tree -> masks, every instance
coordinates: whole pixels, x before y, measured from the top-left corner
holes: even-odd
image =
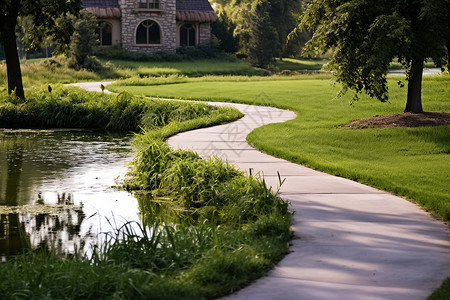
[[[85,67],[87,58],[93,54],[93,48],[98,44],[98,39],[95,30],[97,26],[97,22],[96,17],[92,14],[86,11],[82,11],[80,17],[80,18],[74,20],[73,25],[74,31],[71,40],[70,44],[69,57],[73,60],[73,64],[74,68],[79,69]]]
[[[19,16],[31,16],[33,20],[33,24],[29,36],[33,38],[30,42],[32,47],[40,45],[45,36],[51,34],[55,28],[54,24],[55,18],[67,12],[77,13],[81,8],[81,0],[2,0],[0,3],[0,43],[4,45],[5,57],[7,66],[8,88],[9,93],[14,92],[19,98],[24,98],[23,86],[19,59],[17,50],[16,35],[16,27]]]
[[[287,43],[287,38],[289,34],[296,26],[299,15],[300,15],[302,2],[301,0],[270,0],[270,9],[269,13],[272,24],[275,29],[277,33],[277,48],[275,49],[275,53],[276,57],[282,57],[283,54],[289,54],[286,49]]]
[[[292,52],[287,53],[286,44],[286,39],[288,35],[297,25],[297,21],[298,17],[301,13],[301,6],[302,0],[265,0],[269,5],[267,11],[272,29],[275,29],[276,33],[272,38],[272,42],[265,47],[271,47],[274,57],[279,57],[284,54],[291,54]],[[249,55],[249,42],[252,34],[251,27],[255,24],[254,15],[254,8],[261,0],[234,0],[230,1],[224,0],[215,0],[217,10],[219,7],[219,20],[221,20],[221,11],[225,12],[234,28],[234,38],[238,44],[238,52],[241,54]],[[260,19],[260,16],[256,16]]]
[[[218,48],[226,52],[233,53],[237,52],[237,43],[233,36],[233,33],[236,27],[236,26],[229,17],[225,10],[221,10],[217,12],[219,18],[216,22],[212,24],[212,34],[217,38],[219,43]]]
[[[369,95],[383,101],[388,101],[388,92],[386,75],[391,62],[397,58],[407,70],[408,91],[405,112],[423,113],[421,97],[423,64],[429,58],[433,58],[437,64],[449,59],[445,49],[449,39],[450,25],[448,19],[450,15],[450,0],[309,0],[299,25],[299,29],[308,29],[314,32],[312,39],[307,43],[305,50],[310,52],[319,49],[323,52],[334,48],[334,54],[327,68],[334,71],[338,82],[342,83],[344,92],[350,88],[356,91],[355,99],[362,90]]]
[[[257,67],[266,68],[275,56],[278,46],[278,36],[277,32],[273,26],[271,20],[269,13],[270,9],[270,4],[268,0],[259,0],[252,9],[251,16],[252,16],[249,29],[250,37],[248,44],[249,49],[248,52],[248,58],[251,64],[257,66]]]

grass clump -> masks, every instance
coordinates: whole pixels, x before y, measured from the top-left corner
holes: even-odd
[[[80,128],[99,129],[113,131],[131,131],[138,132],[143,128],[153,129],[157,127],[161,128],[171,123],[170,127],[163,130],[168,131],[172,130],[172,134],[180,130],[188,130],[197,126],[201,127],[236,119],[241,115],[238,111],[228,108],[221,108],[198,103],[185,103],[135,97],[125,91],[116,95],[90,92],[73,87],[54,86],[51,93],[42,88],[30,92],[25,100],[18,98],[14,94],[8,95],[6,91],[0,92],[0,127],[11,128]]]
[[[445,300],[450,298],[450,277],[448,277],[442,284],[439,288],[434,291],[427,299],[428,300]]]
[[[215,224],[231,224],[236,225],[253,221],[274,211],[282,215],[287,213],[287,204],[273,195],[264,182],[253,177],[246,177],[227,163],[215,158],[204,160],[192,152],[172,149],[163,142],[156,140],[151,143],[143,143],[135,160],[131,179],[126,180],[125,187],[129,190],[143,190],[151,194],[150,198],[146,195],[140,198],[141,203],[146,198],[162,201],[169,199],[168,203],[177,209],[187,212],[183,218],[185,222],[188,218],[196,222],[211,222]]]

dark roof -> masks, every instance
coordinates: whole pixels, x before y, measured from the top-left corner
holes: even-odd
[[[179,11],[197,11],[208,12],[213,11],[213,10],[208,0],[176,0],[176,10]]]
[[[218,18],[211,6],[208,0],[176,0],[176,17],[178,21],[193,22],[215,22]],[[82,7],[99,18],[121,18],[121,13],[119,5],[119,0],[83,0]]]
[[[118,0],[83,0],[82,7],[85,8],[93,8],[91,7],[100,8],[119,8],[119,5]]]

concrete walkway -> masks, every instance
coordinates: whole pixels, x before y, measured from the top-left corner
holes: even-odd
[[[278,185],[277,170],[286,181],[280,188],[280,196],[290,202],[294,211],[292,228],[294,232],[290,253],[272,270],[264,277],[225,299],[378,299],[424,299],[450,275],[450,246],[449,229],[447,225],[434,219],[416,205],[401,198],[352,181],[312,170],[305,167],[266,155],[246,144],[246,135],[255,128],[270,123],[287,121],[296,117],[293,112],[273,108],[225,103],[209,103],[213,105],[226,105],[235,107],[245,114],[244,118],[228,124],[195,130],[173,136],[167,142],[173,147],[193,150],[204,157],[214,155],[226,160],[245,171],[262,172],[268,184],[277,189]]]

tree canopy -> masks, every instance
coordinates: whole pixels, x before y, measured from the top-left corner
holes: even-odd
[[[3,43],[7,67],[8,85],[8,92],[14,92],[19,98],[24,98],[22,79],[19,59],[17,51],[16,32],[16,25],[20,16],[28,16],[32,18],[32,26],[28,29],[27,34],[30,47],[39,47],[46,36],[53,34],[56,28],[55,23],[56,18],[68,12],[75,14],[81,9],[81,0],[2,0],[0,3],[0,43]]]
[[[216,25],[213,28],[213,32],[219,40],[219,45],[224,50],[231,50],[225,46],[224,40],[229,40],[230,34],[232,34],[237,44],[237,52],[249,57],[250,61],[255,65],[261,67],[266,67],[269,59],[269,63],[275,57],[280,57],[291,54],[297,50],[291,47],[287,49],[286,44],[287,37],[292,30],[297,26],[297,19],[301,12],[301,6],[302,0],[234,0],[230,1],[224,0],[215,1],[219,19],[218,23],[224,23],[220,26]],[[285,53],[288,49],[292,53]],[[261,54],[265,57],[258,58]]]
[[[334,71],[338,82],[342,83],[344,92],[349,88],[356,91],[356,98],[359,92],[363,92],[382,101],[388,101],[388,92],[386,76],[390,63],[397,58],[407,70],[408,91],[407,102],[405,112],[419,113],[423,111],[421,97],[422,77],[424,62],[431,57],[439,66],[448,60],[448,48],[450,37],[450,0],[308,0],[299,26],[300,30],[307,29],[315,32],[312,38],[307,44],[305,50],[310,51],[320,50],[324,52],[331,48],[335,51],[328,68]]]

